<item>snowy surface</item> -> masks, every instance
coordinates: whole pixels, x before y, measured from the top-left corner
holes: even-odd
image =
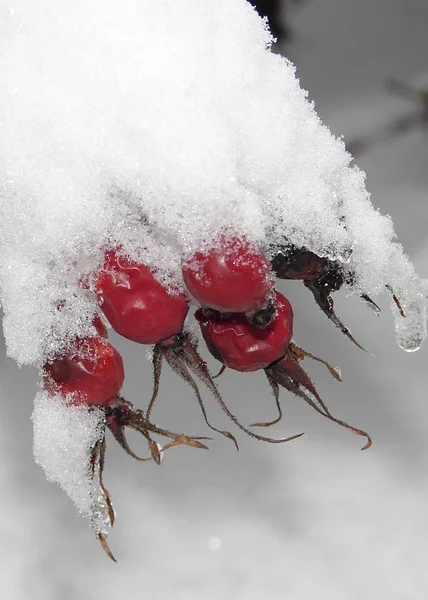
[[[427,552],[428,450],[426,431],[427,348],[411,356],[395,348],[386,298],[380,301],[383,316],[377,318],[357,302],[336,300],[338,314],[376,358],[361,353],[347,341],[315,307],[309,293],[293,282],[280,286],[296,307],[296,342],[341,367],[344,384],[329,381],[322,369],[309,366],[320,391],[334,413],[370,431],[375,443],[371,451],[360,454],[357,438],[300,407],[298,400],[284,393],[285,423],[276,430],[279,435],[305,429],[306,435],[297,444],[276,448],[241,439],[240,454],[218,439],[208,454],[183,448],[166,455],[163,466],[134,464],[108,439],[106,481],[119,515],[109,543],[120,562],[118,566],[109,562],[58,486],[49,485],[32,458],[31,404],[38,377],[5,359],[1,367],[1,452],[0,479],[2,483],[2,590],[10,600],[99,598],[164,598],[168,593],[180,600],[230,598],[275,600],[285,594],[294,600],[321,598],[425,599],[428,592],[426,561]],[[296,17],[297,44],[291,52],[304,86],[310,90],[324,121],[345,138],[376,130],[382,123],[415,109],[412,103],[386,95],[382,80],[388,76],[418,81],[426,70],[428,8],[424,1],[404,5],[397,0],[375,6],[369,1],[329,0],[323,3],[308,2]],[[428,276],[427,202],[427,139],[422,130],[418,129],[357,159],[367,173],[375,204],[393,217],[398,235],[421,275]],[[154,420],[200,435],[207,433],[186,388],[165,370]],[[248,423],[274,413],[263,377],[227,374],[219,384],[231,406]],[[126,396],[133,400],[150,397],[151,376],[144,349],[113,337],[127,364]]]
[[[43,469],[48,480],[59,484],[75,504],[79,513],[90,520],[95,531],[104,533],[105,526],[101,523],[108,514],[98,515],[99,511],[107,513],[106,508],[99,505],[103,501],[99,478],[99,462],[95,460],[94,471],[91,470],[91,450],[104,439],[105,427],[105,419],[102,411],[95,409],[89,410],[84,406],[70,406],[62,396],[51,396],[46,392],[39,392],[35,400],[35,407],[32,417],[34,429],[34,459]]]
[[[0,90],[0,197],[0,283],[7,353],[21,364],[37,364],[63,349],[74,336],[88,334],[95,308],[93,295],[78,287],[82,277],[99,266],[105,247],[121,244],[130,255],[179,278],[180,261],[194,251],[210,245],[224,228],[265,244],[304,246],[322,256],[343,260],[355,276],[355,292],[377,296],[389,283],[401,300],[409,319],[400,322],[399,344],[413,350],[425,336],[425,284],[418,279],[395,239],[391,219],[381,216],[370,204],[363,173],[354,166],[343,144],[322,125],[295,76],[293,64],[270,51],[271,37],[258,15],[245,0],[218,0],[214,2],[157,0],[110,0],[102,2],[45,0],[37,3],[24,1],[2,4]]]

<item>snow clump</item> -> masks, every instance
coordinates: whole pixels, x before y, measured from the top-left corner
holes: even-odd
[[[106,499],[101,486],[99,465],[90,465],[91,450],[104,440],[105,418],[102,410],[95,409],[89,410],[84,406],[71,406],[60,396],[51,396],[45,392],[39,392],[36,397],[33,415],[34,441],[34,456],[36,461],[43,469],[48,480],[57,483],[74,502],[79,513],[90,520],[91,526],[95,532],[106,535],[110,524]]]
[[[334,138],[320,121],[295,75],[294,65],[269,50],[272,39],[265,23],[246,0],[119,0],[16,0],[2,3],[0,25],[0,198],[0,284],[7,352],[21,364],[39,364],[63,350],[76,335],[89,335],[96,306],[93,296],[79,285],[82,276],[100,266],[105,248],[121,244],[130,257],[143,259],[148,266],[156,264],[157,276],[169,283],[182,286],[180,265],[183,258],[207,246],[227,227],[271,248],[291,244],[346,263],[353,276],[352,292],[375,296],[389,285],[414,315],[409,339],[400,321],[400,344],[411,348],[420,344],[425,334],[425,287],[395,240],[391,220],[374,210],[365,189],[364,174],[353,165],[342,141]]]

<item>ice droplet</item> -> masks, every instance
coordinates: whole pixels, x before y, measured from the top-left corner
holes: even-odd
[[[401,349],[407,352],[415,352],[420,348],[427,334],[426,323],[427,316],[425,299],[423,293],[417,293],[412,296],[407,296],[403,301],[403,296],[399,296],[400,303],[404,312],[404,316],[401,315],[394,301],[392,301],[392,309],[395,320],[395,328],[397,343]]]
[[[112,519],[110,515],[111,504],[108,503],[105,495],[99,483],[97,484],[94,482],[94,486],[99,485],[98,491],[94,492],[89,521],[90,521],[90,526],[96,535],[101,534],[106,538],[110,529],[112,526]]]

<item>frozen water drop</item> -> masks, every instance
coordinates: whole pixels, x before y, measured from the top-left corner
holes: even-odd
[[[404,316],[401,313],[394,299],[392,302],[392,308],[395,319],[395,329],[397,342],[400,348],[407,352],[415,352],[420,348],[427,334],[426,321],[426,302],[423,294],[415,292],[410,286],[406,293],[400,294],[398,297]]]
[[[418,340],[415,344],[414,341],[411,345],[406,347],[406,346],[399,344],[400,348],[407,352],[407,353],[411,353],[415,352],[419,350],[422,344],[422,340],[420,341]]]
[[[342,376],[341,369],[342,368],[334,366],[336,367],[333,367],[333,369],[337,375],[339,380],[343,379],[342,378]]]

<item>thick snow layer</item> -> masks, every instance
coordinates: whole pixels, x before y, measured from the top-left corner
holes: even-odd
[[[33,416],[34,438],[34,456],[36,461],[44,470],[48,480],[58,483],[74,502],[79,512],[90,520],[92,528],[98,533],[107,533],[108,521],[108,511],[100,485],[98,464],[95,465],[94,474],[91,468],[91,449],[104,438],[104,416],[101,410],[89,410],[85,407],[69,406],[60,396],[52,397],[45,392],[41,392],[36,396]]]
[[[295,76],[293,64],[270,52],[271,35],[252,7],[244,0],[102,0],[20,0],[2,3],[0,23],[0,283],[8,354],[22,364],[39,363],[61,349],[73,336],[89,334],[96,303],[89,292],[79,288],[79,279],[99,266],[105,247],[121,243],[129,254],[157,267],[160,278],[181,284],[179,262],[191,252],[209,245],[225,226],[265,245],[293,243],[334,259],[343,259],[354,273],[354,292],[376,295],[389,283],[409,312],[410,331],[400,322],[400,344],[410,350],[419,345],[425,333],[425,288],[394,238],[392,222],[374,210],[365,189],[364,174],[354,166],[342,143],[322,125]]]

